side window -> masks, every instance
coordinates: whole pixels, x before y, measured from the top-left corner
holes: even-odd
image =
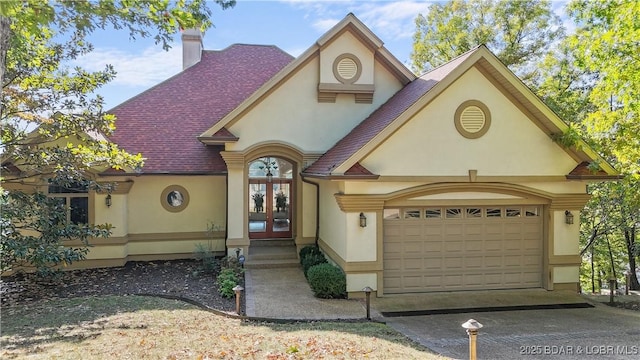
[[[67,209],[66,218],[67,223],[80,224],[85,224],[89,223],[89,209],[88,188],[86,185],[76,184],[71,184],[70,186],[66,187],[55,185],[49,185],[48,192],[50,197],[56,198]]]

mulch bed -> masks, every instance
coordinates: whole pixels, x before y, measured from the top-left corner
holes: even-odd
[[[185,298],[214,309],[227,312],[235,312],[235,298],[228,299],[220,296],[217,290],[215,274],[199,274],[200,262],[193,260],[174,260],[172,261],[138,262],[130,262],[122,267],[65,271],[53,280],[43,281],[33,274],[18,274],[2,278],[0,282],[0,294],[2,307],[10,307],[48,299],[93,296],[116,295],[151,295],[172,296]]]

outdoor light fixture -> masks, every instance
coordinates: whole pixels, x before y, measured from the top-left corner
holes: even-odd
[[[365,215],[361,212],[359,216],[359,226],[364,228],[365,227],[367,226],[367,219]]]
[[[273,178],[273,174],[272,174],[270,169],[268,169],[268,171],[266,175],[267,178],[267,182],[271,183]]]
[[[573,224],[574,222],[574,216],[570,211],[566,210],[565,213],[565,223],[568,224]]]
[[[370,297],[371,293],[373,290],[371,287],[367,286],[366,287],[362,289],[365,293],[366,297],[366,316],[367,320],[371,320],[370,309]]]
[[[469,319],[469,320],[461,325],[466,331],[469,337],[469,360],[477,360],[477,355],[476,357],[477,352],[476,348],[477,340],[478,330],[484,326],[482,324],[473,319]]]
[[[105,199],[106,206],[109,207],[112,205],[112,199],[111,194],[108,194]]]

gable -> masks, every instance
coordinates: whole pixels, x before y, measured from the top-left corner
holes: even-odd
[[[400,128],[360,162],[367,169],[382,176],[467,176],[470,170],[477,170],[478,176],[565,176],[578,164],[570,155],[554,142],[515,104],[498,89],[476,67],[471,67],[436,98],[416,113]],[[465,137],[456,128],[454,121],[455,112],[461,104],[469,100],[475,100],[487,106],[492,120],[486,134],[474,139]]]
[[[237,142],[226,144],[226,151],[240,151],[261,142],[271,141],[287,143],[305,152],[316,152],[323,153],[343,137],[364,118],[402,88],[402,83],[391,73],[377,61],[371,63],[375,69],[374,78],[376,89],[371,104],[355,103],[353,94],[337,94],[334,102],[329,103],[319,102],[317,92],[319,81],[319,69],[321,61],[319,56],[315,56],[294,72],[284,81],[269,92],[267,96],[252,104],[251,108],[235,120],[227,129],[238,138]]]
[[[241,151],[261,142],[279,141],[306,151],[323,153],[362,120],[415,77],[408,69],[383,47],[383,43],[363,24],[352,14],[348,14],[345,18],[328,31],[306,51],[272,78],[222,119],[201,134],[198,138],[203,144],[219,144],[216,134],[225,127],[234,135],[233,142],[226,142],[226,151]],[[340,61],[345,57],[351,59],[344,64]],[[350,73],[355,68],[360,69],[355,73]],[[335,67],[342,70],[334,72]]]

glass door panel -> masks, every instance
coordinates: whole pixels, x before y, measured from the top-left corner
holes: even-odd
[[[267,230],[267,208],[265,203],[267,199],[267,186],[266,181],[254,181],[252,180],[249,185],[249,228],[250,238],[257,237],[262,237],[266,236]]]
[[[273,220],[271,224],[271,230],[275,238],[276,237],[280,237],[287,236],[286,233],[291,233],[290,220],[290,190],[291,186],[289,181],[279,181],[276,183],[272,183],[271,188],[273,196],[272,208],[271,209],[273,216]]]

